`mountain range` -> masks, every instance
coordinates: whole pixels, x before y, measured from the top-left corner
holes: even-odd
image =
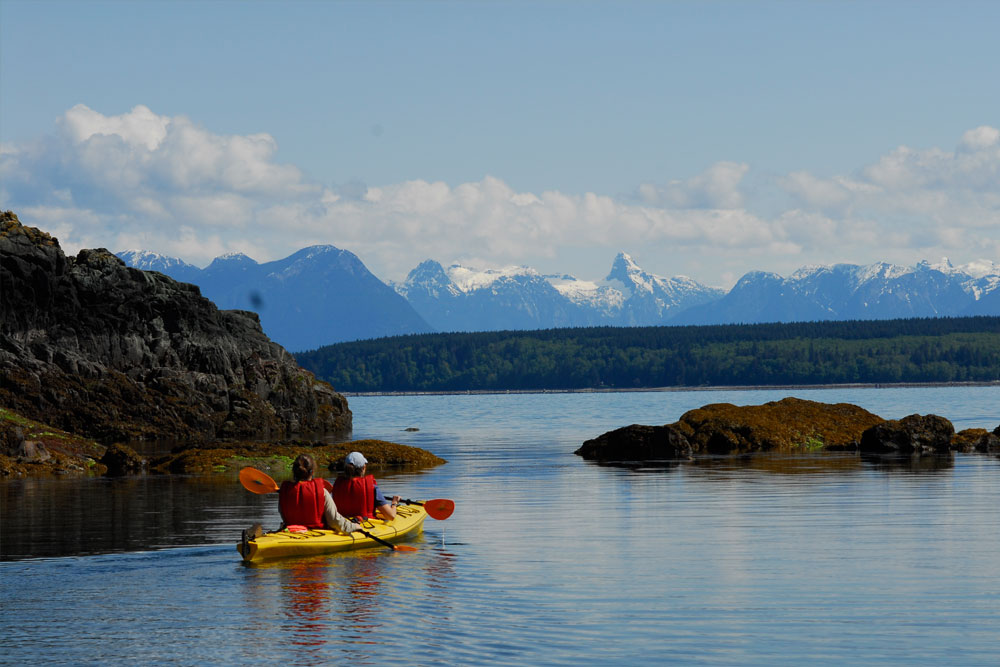
[[[303,249],[283,259],[261,264],[241,253],[222,255],[202,269],[177,259],[142,250],[132,250],[116,253],[129,266],[163,273],[177,280],[196,284],[203,294],[223,309],[251,310],[258,313],[263,329],[271,339],[291,351],[303,351],[338,342],[413,333],[426,333],[434,330],[397,292],[373,275],[353,253],[326,244]]]
[[[757,271],[744,275],[730,291],[709,287],[684,276],[662,277],[643,270],[628,254],[618,253],[603,281],[587,281],[563,274],[542,274],[529,267],[478,270],[457,264],[446,267],[430,259],[414,268],[402,283],[385,283],[372,274],[356,255],[331,245],[307,247],[284,259],[261,264],[243,254],[225,254],[203,269],[174,258],[136,249],[117,253],[129,266],[156,271],[195,285],[221,308],[253,310],[258,313],[265,333],[289,350],[302,351],[344,341],[440,331],[526,330],[563,327],[680,325],[990,315],[1000,315],[1000,265],[987,260],[956,267],[946,260],[907,267],[883,262],[867,265],[844,264],[803,267],[788,277]]]

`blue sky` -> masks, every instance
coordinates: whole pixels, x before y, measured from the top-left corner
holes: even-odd
[[[1000,257],[1000,3],[844,2],[32,2],[0,0],[0,205],[59,237],[63,247],[149,248],[202,266],[223,252],[242,251],[260,261],[280,258],[308,244],[329,243],[355,252],[380,278],[398,280],[425,258],[486,268],[515,264],[600,280],[618,251],[630,252],[645,269],[725,287],[754,268],[786,274],[805,264],[886,260],[904,264],[947,256],[956,264]]]

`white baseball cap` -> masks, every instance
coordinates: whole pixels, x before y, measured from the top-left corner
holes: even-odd
[[[367,461],[363,455],[359,452],[356,451],[349,453],[345,459],[345,463],[353,466],[358,469],[364,467],[367,463]]]

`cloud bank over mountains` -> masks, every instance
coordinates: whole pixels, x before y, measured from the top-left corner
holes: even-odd
[[[458,184],[417,180],[391,184],[318,184],[294,165],[280,163],[278,142],[270,134],[219,135],[184,116],[163,116],[142,105],[120,115],[106,115],[80,104],[65,112],[51,133],[32,142],[0,148],[0,207],[14,209],[24,221],[56,235],[69,253],[81,247],[146,248],[202,266],[226,252],[241,252],[268,261],[313,244],[332,244],[356,252],[381,279],[398,280],[426,257],[490,267],[518,263],[572,270],[581,279],[597,278],[618,250],[630,252],[658,274],[687,274],[706,284],[728,286],[753,268],[784,273],[808,263],[893,261],[905,264],[948,256],[959,263],[1000,257],[1000,129],[986,125],[965,131],[954,149],[900,147],[847,175],[824,176],[802,171],[775,177],[754,173],[752,164],[721,161],[698,174],[665,183],[642,183],[630,194],[519,192],[495,176]]]

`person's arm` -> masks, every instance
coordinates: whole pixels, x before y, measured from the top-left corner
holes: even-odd
[[[393,496],[392,501],[386,500],[376,484],[374,489],[375,495],[375,501],[377,513],[381,515],[386,520],[393,520],[396,516],[396,507],[401,496]]]
[[[361,526],[351,521],[338,513],[336,506],[329,491],[324,491],[324,521],[330,528],[344,534],[348,534],[356,531],[361,530]]]

